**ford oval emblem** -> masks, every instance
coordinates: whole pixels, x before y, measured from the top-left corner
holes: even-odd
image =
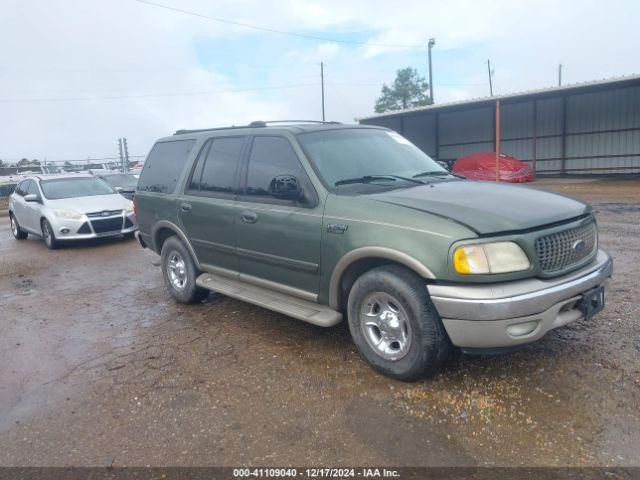
[[[102,213],[101,211],[101,216],[105,217],[110,215],[110,212],[108,211],[103,211]],[[575,249],[575,244],[574,247]]]
[[[582,239],[578,239],[573,243],[572,248],[575,252],[580,253],[584,251],[586,247],[586,242]]]

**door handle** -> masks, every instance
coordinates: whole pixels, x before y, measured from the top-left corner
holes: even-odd
[[[182,203],[180,207],[183,212],[187,213],[191,211],[192,209],[192,205],[188,203]]]
[[[256,212],[250,211],[242,211],[241,216],[242,220],[247,223],[256,223],[258,219],[258,215]]]

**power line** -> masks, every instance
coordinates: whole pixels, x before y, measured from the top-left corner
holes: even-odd
[[[140,3],[168,10],[209,20],[232,25],[256,30],[266,32],[296,37],[322,41],[356,45],[396,48],[424,48],[424,45],[389,44],[337,39],[326,37],[286,31],[228,20],[174,7],[153,2],[148,0],[134,0]]]
[[[304,87],[317,86],[317,82],[304,84],[282,85],[267,87],[240,89],[216,90],[204,91],[182,92],[155,94],[116,95],[87,97],[70,97],[36,98],[6,99],[0,99],[0,103],[27,103],[50,102],[79,101],[110,100],[116,99],[139,98],[150,98],[167,97],[188,96],[207,95],[227,93],[236,93],[269,90],[278,90]]]

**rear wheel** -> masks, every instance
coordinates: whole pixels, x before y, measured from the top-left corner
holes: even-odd
[[[355,283],[350,292],[348,302],[348,321],[353,340],[361,354],[375,369],[393,378],[412,381],[437,372],[451,352],[451,345],[441,320],[429,297],[423,280],[414,273],[400,266],[391,265],[376,268],[364,273]]]
[[[196,280],[201,272],[197,269],[193,260],[188,250],[182,241],[177,236],[172,236],[164,242],[161,251],[161,259],[162,271],[165,282],[172,297],[180,303],[197,303],[205,299],[210,291],[196,285]]]
[[[28,233],[22,230],[19,225],[18,222],[13,213],[10,213],[10,221],[12,233],[15,238],[19,240],[23,240],[27,238],[28,237]]]
[[[46,219],[42,219],[41,224],[42,233],[44,241],[47,247],[52,250],[57,248],[59,245],[52,228],[50,224]]]

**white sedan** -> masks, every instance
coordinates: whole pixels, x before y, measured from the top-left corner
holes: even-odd
[[[21,180],[9,200],[9,213],[12,232],[15,238],[21,240],[32,234],[42,237],[49,248],[54,249],[63,241],[122,235],[132,236],[137,228],[132,202],[121,195],[101,179],[85,174],[67,174],[63,175],[32,175]]]

